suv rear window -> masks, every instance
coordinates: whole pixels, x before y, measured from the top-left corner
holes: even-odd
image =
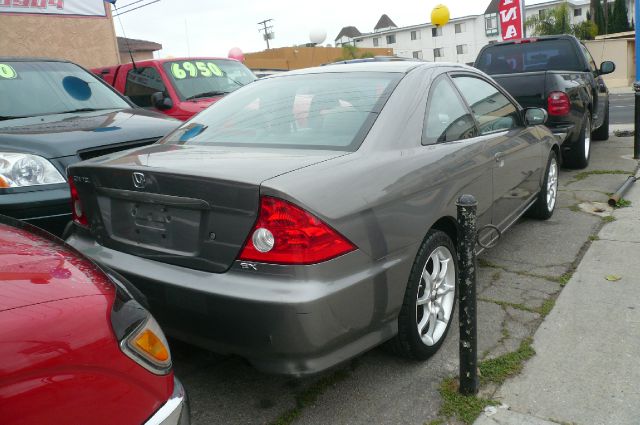
[[[490,75],[553,70],[562,71],[584,71],[579,60],[578,53],[570,40],[562,39],[551,39],[516,44],[496,45],[484,49],[476,62],[476,67]]]
[[[393,89],[403,74],[397,73],[355,72],[351,73],[330,73],[283,76],[259,80],[230,94],[207,109],[166,138],[162,143],[295,148],[323,149],[353,151],[358,148]]]

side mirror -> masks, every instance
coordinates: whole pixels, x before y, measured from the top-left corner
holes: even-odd
[[[616,69],[616,66],[614,62],[608,61],[603,61],[601,65],[599,73],[600,75],[604,75],[613,73]]]
[[[527,126],[544,125],[547,121],[548,115],[547,111],[541,108],[528,108],[525,113],[525,122]]]
[[[156,92],[151,95],[151,102],[152,106],[160,110],[167,110],[173,108],[173,103],[170,97],[166,96],[163,92]]]

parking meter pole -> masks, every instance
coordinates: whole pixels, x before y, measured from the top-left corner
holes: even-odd
[[[460,338],[459,345],[460,367],[460,379],[459,392],[465,395],[475,395],[478,391],[477,360],[477,321],[476,298],[476,261],[475,252],[477,229],[477,200],[471,195],[462,195],[457,201],[457,218],[460,231],[458,239],[459,274],[459,288],[458,293]]]
[[[640,81],[636,81],[634,84],[635,98],[635,108],[634,131],[634,159],[640,159]]]

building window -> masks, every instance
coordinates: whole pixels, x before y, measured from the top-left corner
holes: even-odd
[[[373,45],[374,47],[378,47],[379,45],[379,38],[373,38]]]
[[[386,36],[386,40],[387,44],[395,44],[396,42],[396,38],[395,34],[391,34],[393,35],[388,35]]]
[[[467,54],[468,52],[468,47],[465,43],[464,45],[458,45],[456,46],[457,54],[460,55]]]
[[[413,51],[412,56],[415,59],[422,59],[422,52],[420,51]]]
[[[411,36],[411,40],[417,40],[421,39],[421,36],[419,31],[411,31],[410,36]]]
[[[436,27],[432,28],[432,37],[437,37],[442,36],[442,27]]]
[[[497,14],[491,14],[485,16],[485,31],[487,36],[493,36],[498,35],[498,19]]]
[[[582,16],[582,8],[578,8],[574,9],[574,17],[578,17]]]
[[[539,17],[540,19],[544,19],[546,14],[546,10],[544,9],[540,9],[538,13],[539,13]]]
[[[437,48],[433,50],[434,54],[434,58],[440,58],[444,56],[444,49],[442,48]]]
[[[455,24],[455,33],[457,34],[465,32],[466,28],[464,23],[457,23],[459,24]]]

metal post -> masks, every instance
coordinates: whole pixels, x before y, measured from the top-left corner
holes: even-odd
[[[477,360],[477,322],[476,299],[476,260],[475,251],[477,235],[477,200],[471,195],[462,195],[457,202],[457,219],[460,231],[458,239],[459,273],[459,318],[460,338],[459,345],[460,367],[460,379],[459,392],[465,395],[475,395],[478,391]]]
[[[635,108],[634,131],[634,159],[640,159],[640,81],[636,81],[634,84],[635,100]]]
[[[635,99],[635,122],[634,149],[634,159],[640,159],[640,31],[638,31],[638,26],[640,23],[640,0],[635,0],[634,5],[635,22],[634,23],[636,31],[635,32],[635,53],[636,83],[634,83]]]

